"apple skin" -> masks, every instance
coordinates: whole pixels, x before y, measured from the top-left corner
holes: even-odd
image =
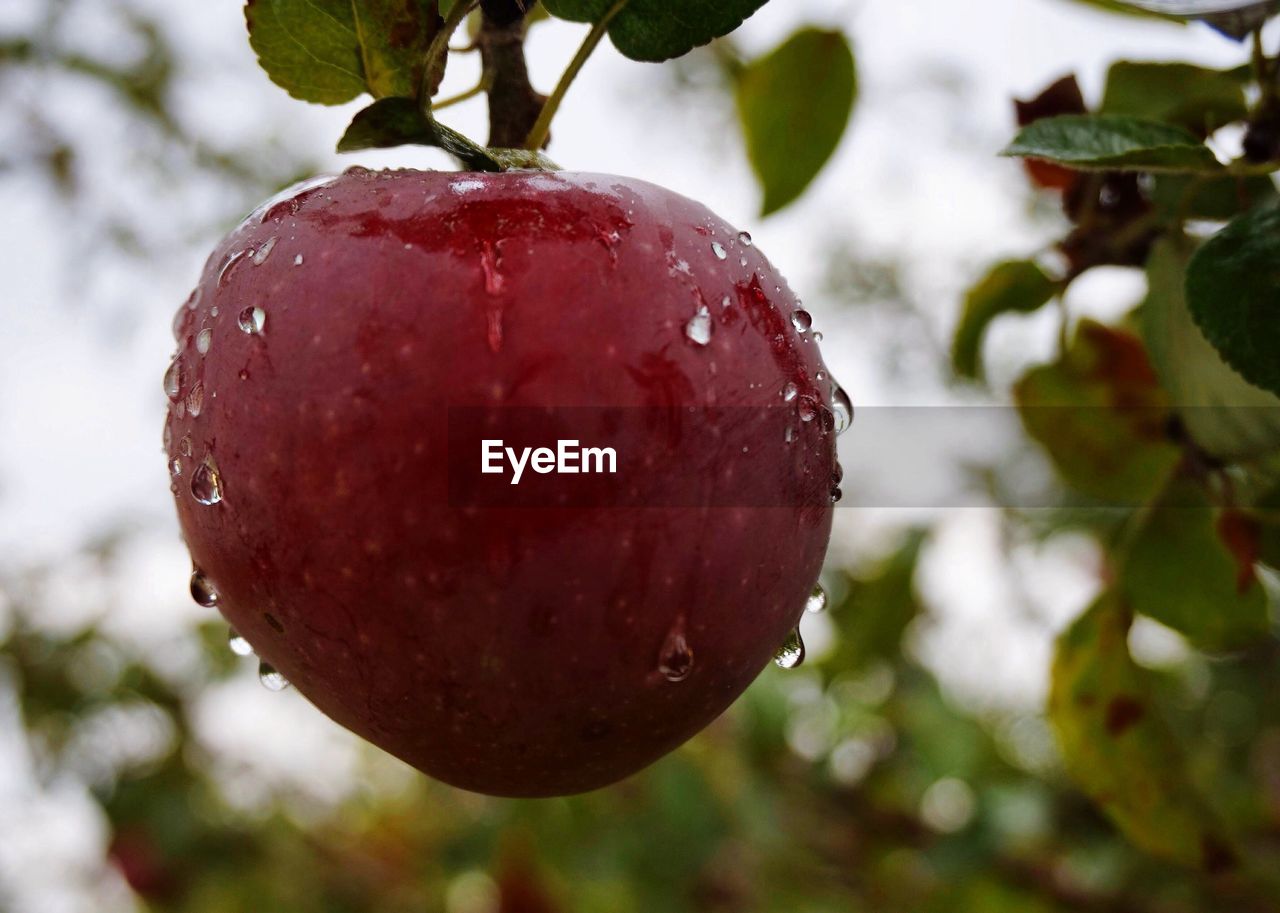
[[[820,570],[830,533],[836,461],[831,394],[815,339],[792,324],[798,301],[762,254],[703,206],[659,187],[615,176],[556,172],[488,174],[353,170],[266,204],[221,242],[174,324],[178,344],[165,434],[181,528],[195,564],[218,592],[217,608],[259,654],[330,718],[435,778],[465,789],[500,796],[563,796],[611,784],[673,750],[720,715],[763,669],[799,619]],[[818,420],[790,420],[789,442],[766,420],[740,422],[723,451],[689,454],[688,470],[672,467],[662,507],[479,507],[449,504],[447,407],[573,406],[670,408],[673,422],[700,422],[697,406],[759,407],[761,416],[806,403]],[[656,431],[638,424],[623,431],[622,457],[646,452]],[[685,329],[704,303],[713,323],[711,338],[700,346]],[[256,307],[262,310],[262,332],[247,333],[237,324]],[[206,495],[214,464],[222,500],[204,505],[192,493]],[[710,479],[730,492],[712,507],[701,503]]]

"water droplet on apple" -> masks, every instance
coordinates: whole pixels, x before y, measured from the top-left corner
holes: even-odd
[[[234,265],[240,261],[245,256],[251,252],[247,250],[242,250],[228,255],[219,271],[217,282],[219,287],[224,286],[229,279],[230,273]]]
[[[788,444],[793,443],[795,436],[795,429],[789,425],[784,432],[784,442]]]
[[[198,605],[208,608],[216,607],[220,596],[211,582],[198,567],[193,569],[190,579],[189,590],[192,598]]]
[[[206,505],[218,504],[223,498],[222,480],[214,458],[211,454],[206,456],[200,465],[192,474],[191,483],[191,491],[194,498],[200,503]]]
[[[252,647],[248,641],[233,628],[230,628],[228,632],[228,645],[230,649],[235,655],[243,657],[251,656],[254,652]]]
[[[731,307],[731,299],[729,295],[726,295],[722,298],[721,305],[723,309],[727,309]]]
[[[204,390],[202,382],[197,382],[190,391],[186,399],[186,404],[187,410],[193,418],[199,416],[202,410],[204,397]]]
[[[738,236],[738,241],[743,245],[747,247],[752,247],[753,241],[751,234],[745,231],[741,231]]]
[[[486,294],[496,295],[502,292],[504,285],[504,277],[501,272],[497,254],[492,244],[485,242],[481,250],[481,264]]]
[[[832,407],[835,417],[835,430],[837,434],[842,434],[852,425],[854,414],[854,409],[850,398],[845,390],[833,381],[832,390]]]
[[[250,335],[256,335],[262,333],[265,325],[266,313],[261,307],[251,306],[243,309],[238,315],[238,325],[241,331]]]
[[[843,478],[843,469],[839,462],[837,461],[834,466],[833,470],[832,479],[833,483],[839,484]]]
[[[267,662],[263,661],[259,665],[258,677],[262,685],[272,692],[281,692],[290,686],[286,678]]]
[[[683,621],[681,618],[667,635],[659,654],[659,671],[667,681],[674,683],[684,681],[692,671],[694,663],[694,654],[685,637]]]
[[[801,665],[805,658],[805,646],[798,627],[791,631],[782,645],[775,654],[774,661],[777,666],[784,669],[794,669]]]
[[[794,327],[798,332],[803,333],[807,332],[812,326],[812,316],[806,311],[802,309],[798,309],[791,314],[791,321]]]
[[[268,259],[277,242],[277,238],[274,236],[265,241],[253,256],[252,259],[255,266],[260,266]]]
[[[696,313],[688,322],[685,329],[686,336],[696,345],[705,346],[710,342],[713,330],[713,323],[708,309],[705,304],[699,306]]]
[[[300,253],[295,256],[293,263],[295,267],[299,267],[303,265],[304,261],[304,256]]]
[[[832,488],[830,493],[831,503],[838,503],[842,498],[843,494],[841,489],[838,485]]]
[[[185,434],[179,443],[179,452],[182,456],[189,457],[192,455],[193,451],[190,436]]]
[[[163,381],[163,385],[166,396],[172,401],[177,401],[180,397],[182,385],[185,378],[180,363],[179,359],[176,355],[165,373]]]
[[[169,470],[172,476],[176,477],[181,475],[182,469],[181,461],[177,458],[172,458],[169,463]]]
[[[788,382],[783,389],[781,395],[784,402],[790,402],[794,400],[798,393],[798,389],[795,383]]]
[[[716,258],[723,261],[727,259],[728,254],[724,246],[718,242],[713,241],[711,244],[711,248]]]
[[[815,374],[815,379],[817,382],[821,382],[825,380],[827,376],[826,371],[819,369]]]
[[[798,412],[801,421],[806,422],[812,421],[818,413],[817,406],[812,396],[807,394],[799,397]]]
[[[211,328],[202,328],[196,336],[196,349],[202,355],[207,354],[211,347],[212,339],[212,332]]]
[[[811,613],[821,613],[827,608],[827,595],[822,586],[818,583],[813,589],[805,604],[805,611]]]
[[[824,338],[821,332],[816,331],[812,334],[812,338],[814,342],[821,342]]]

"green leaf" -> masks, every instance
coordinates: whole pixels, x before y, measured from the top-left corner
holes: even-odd
[[[416,95],[419,87],[426,50],[438,28],[434,5],[426,0],[368,0],[356,4],[346,0],[247,0],[245,11],[251,44],[268,76],[293,96],[306,101],[331,105],[346,103],[366,91],[375,98]]]
[[[1219,531],[1220,512],[1214,510],[1201,490],[1186,483],[1175,486],[1151,513],[1124,558],[1118,589],[1132,609],[1184,634],[1198,647],[1212,652],[1243,648],[1269,636],[1268,598],[1253,569],[1253,560],[1235,553]]]
[[[1059,638],[1052,670],[1048,717],[1056,733],[1067,772],[1135,846],[1151,854],[1214,873],[1233,868],[1237,855],[1219,823],[1197,794],[1172,733],[1157,711],[1148,677],[1132,660],[1126,643],[1132,616],[1116,594],[1105,594]]]
[[[739,73],[735,97],[750,161],[764,192],[763,215],[775,212],[798,198],[833,155],[847,127],[858,90],[853,52],[842,32],[805,29],[791,36],[783,45],[747,66]]]
[[[915,574],[925,535],[924,530],[914,529],[908,532],[899,547],[888,558],[865,574],[845,576],[846,589],[840,602],[829,608],[830,615],[839,632],[837,648],[821,665],[836,674],[856,669],[875,657],[891,660],[899,655],[903,635],[910,623],[920,612],[921,606],[914,584]]]
[[[1190,219],[1226,222],[1255,205],[1277,198],[1275,182],[1268,175],[1207,177],[1196,175],[1163,174],[1156,176],[1150,198],[1166,221],[1179,222]]]
[[[1011,145],[1001,153],[1006,156],[1040,159],[1083,170],[1129,170],[1215,173],[1222,168],[1209,148],[1184,129],[1167,124],[1135,118],[1111,115],[1063,115],[1035,121],[1021,130]]]
[[[558,166],[543,154],[521,149],[504,149],[483,147],[424,113],[414,100],[406,98],[387,98],[375,102],[356,114],[337,146],[337,151],[345,153],[374,148],[385,148],[411,144],[441,148],[456,158],[469,170],[495,172],[515,169],[558,170]]]
[[[767,0],[681,0],[677,5],[668,0],[630,0],[609,24],[608,33],[614,45],[624,56],[637,61],[657,62],[682,56],[694,48],[733,31],[764,4]],[[615,0],[544,0],[545,7],[553,16],[572,21],[598,23],[615,7]]]
[[[1238,71],[1218,71],[1183,63],[1159,63],[1119,61],[1110,68],[1101,109],[1102,114],[1138,117],[1182,126],[1200,135],[1206,135],[1226,124],[1245,118],[1248,112],[1244,89],[1246,82]]]
[[[1156,370],[1193,441],[1205,451],[1224,460],[1259,459],[1280,450],[1280,398],[1251,384],[1226,364],[1193,321],[1184,290],[1187,265],[1195,246],[1186,238],[1168,238],[1156,244],[1147,263],[1148,297],[1142,309],[1142,333]]]
[[[1186,297],[1194,320],[1225,361],[1252,384],[1280,395],[1280,267],[1280,205],[1268,202],[1240,216],[1197,250],[1187,269]]]
[[[1087,495],[1120,505],[1137,506],[1153,498],[1182,456],[1165,434],[1167,401],[1139,340],[1126,333],[1085,319],[1079,326],[1074,340],[1059,362],[1031,369],[1014,387],[1014,398],[1027,433],[1045,448],[1058,471],[1071,487]]]
[[[443,149],[456,157],[470,170],[483,171],[502,171],[502,165],[489,151],[423,113],[419,105],[410,98],[390,98],[377,101],[356,114],[337,146],[338,152],[350,152],[371,148],[385,148],[408,144],[424,145]]]
[[[1031,313],[1051,300],[1057,289],[1057,284],[1033,261],[1009,261],[997,265],[968,292],[952,344],[952,365],[958,376],[976,379],[982,377],[981,346],[984,334],[991,321],[1004,313]]]

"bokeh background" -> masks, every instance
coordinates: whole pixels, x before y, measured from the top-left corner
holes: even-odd
[[[171,320],[216,240],[267,195],[304,176],[354,165],[452,168],[432,149],[339,156],[329,151],[358,105],[329,110],[292,101],[257,69],[235,0],[5,0],[0,5],[0,912],[169,911],[537,913],[559,911],[1183,911],[1280,909],[1277,894],[1233,888],[1137,852],[1067,780],[1043,713],[1053,638],[1102,588],[1103,558],[1088,531],[1051,513],[988,508],[906,509],[860,506],[857,474],[849,474],[824,577],[832,608],[803,622],[809,660],[798,670],[769,669],[726,717],[672,756],[618,787],[578,798],[524,802],[481,798],[433,783],[330,723],[295,693],[263,690],[254,665],[227,650],[225,623],[187,598],[188,559],[177,533],[160,442]],[[1014,131],[1012,102],[1073,71],[1094,99],[1112,59],[1178,59],[1231,68],[1248,55],[1212,30],[1125,18],[1070,0],[985,0],[981,3],[793,0],[768,5],[731,38],[744,55],[765,51],[804,24],[843,28],[855,43],[861,89],[851,128],[835,159],[799,203],[763,221],[725,79],[710,52],[658,67],[625,61],[605,43],[557,118],[552,156],[567,168],[633,174],[695,197],[752,234],[814,313],[827,359],[858,407],[1001,403],[1023,369],[1053,356],[1061,316],[1055,310],[1001,321],[987,346],[989,389],[954,382],[946,351],[965,291],[993,260],[1038,251],[1064,230],[1061,214],[1029,188],[1019,164],[996,156]],[[1135,661],[1152,672],[1178,725],[1194,734],[1196,771],[1228,778],[1231,794],[1272,843],[1280,842],[1280,728],[1274,720],[1275,654],[1226,664],[1193,651],[1170,629],[1140,618],[1129,638]],[[1115,319],[1143,296],[1141,272],[1100,268],[1070,289],[1071,318]],[[1030,440],[981,442],[955,471],[977,490],[996,472],[1050,473]],[[535,85],[549,90],[582,36],[582,27],[543,21],[527,43]],[[449,124],[483,137],[483,101],[449,110]],[[474,84],[479,61],[451,60],[445,95]],[[865,445],[856,422],[839,444],[848,466]]]

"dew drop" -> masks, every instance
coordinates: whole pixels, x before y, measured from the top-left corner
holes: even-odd
[[[194,498],[200,503],[206,505],[218,504],[223,498],[222,481],[216,463],[211,455],[207,455],[198,468],[193,472],[191,480],[191,491]]]
[[[182,469],[181,461],[177,458],[174,458],[169,461],[169,470],[172,476],[177,477],[181,475]]]
[[[721,304],[722,308],[727,309],[731,307],[731,299],[729,295],[725,295],[722,299]]]
[[[788,444],[792,443],[795,438],[795,429],[789,425],[784,432],[784,442]]]
[[[751,247],[754,242],[750,233],[744,231],[739,233],[738,240],[741,244],[747,247]]]
[[[814,614],[823,612],[826,609],[828,600],[826,592],[819,583],[813,589],[805,604],[805,611]]]
[[[790,402],[794,400],[798,393],[798,389],[795,383],[788,382],[783,389],[781,395],[784,402]]]
[[[837,434],[842,434],[852,425],[854,414],[854,409],[850,398],[845,390],[837,384],[833,383],[832,388],[832,407],[835,417],[835,430]]]
[[[801,333],[807,332],[812,327],[812,316],[806,311],[802,309],[798,309],[791,314],[791,321],[795,329]]]
[[[242,250],[228,255],[219,271],[217,282],[218,287],[222,287],[229,281],[231,271],[235,264],[239,262],[242,258],[251,252],[247,250]]]
[[[836,504],[842,499],[843,495],[841,488],[837,485],[832,488],[830,494],[831,503]]]
[[[179,452],[182,456],[189,457],[192,455],[193,451],[190,436],[185,434],[179,443]]]
[[[798,628],[794,628],[774,656],[774,661],[777,666],[784,669],[794,669],[801,665],[805,658],[805,646]]]
[[[267,260],[277,242],[277,238],[273,236],[266,241],[253,255],[252,259],[254,266],[260,266]]]
[[[727,259],[727,251],[723,245],[718,242],[713,241],[711,244],[711,248],[716,258],[722,261]]]
[[[250,335],[256,335],[262,333],[265,325],[266,313],[262,308],[255,306],[243,308],[238,317],[238,325],[241,331]]]
[[[197,382],[190,391],[186,399],[186,404],[187,410],[193,418],[199,416],[203,408],[204,394],[204,390],[202,382]]]
[[[833,483],[838,484],[842,481],[844,475],[842,466],[836,461],[833,471],[832,478]]]
[[[293,263],[295,267],[299,267],[303,265],[304,261],[304,256],[300,253],[295,256]]]
[[[290,686],[286,678],[267,662],[263,661],[259,665],[258,677],[262,685],[272,692],[281,692]]]
[[[177,401],[180,397],[181,389],[184,378],[178,357],[174,357],[164,376],[163,385],[166,396],[172,401]]]
[[[827,376],[825,371],[819,369],[815,374],[815,380],[819,382],[825,380]]]
[[[812,338],[814,342],[821,342],[824,338],[822,333],[816,331],[812,334]]]
[[[669,633],[660,651],[658,670],[668,682],[683,682],[691,673],[694,665],[694,654],[685,637],[683,620],[679,620]]]
[[[740,259],[740,266],[745,267],[748,265],[748,260],[746,256],[742,256]]]
[[[712,318],[706,305],[701,305],[695,314],[686,325],[685,334],[695,345],[705,346],[710,342],[713,330]]]
[[[199,568],[193,568],[192,574],[190,578],[189,589],[192,598],[198,605],[208,608],[215,607],[219,600],[219,595],[212,583]]]
[[[211,347],[212,339],[212,331],[209,327],[200,330],[196,337],[196,349],[202,355],[207,354]]]
[[[254,652],[252,647],[246,639],[233,628],[230,628],[228,632],[228,645],[230,649],[235,655],[243,657],[251,656]]]
[[[813,398],[807,394],[799,398],[798,413],[802,422],[811,422],[819,412]]]
[[[219,314],[219,309],[216,305],[211,308],[210,312],[210,316],[216,318]]]

